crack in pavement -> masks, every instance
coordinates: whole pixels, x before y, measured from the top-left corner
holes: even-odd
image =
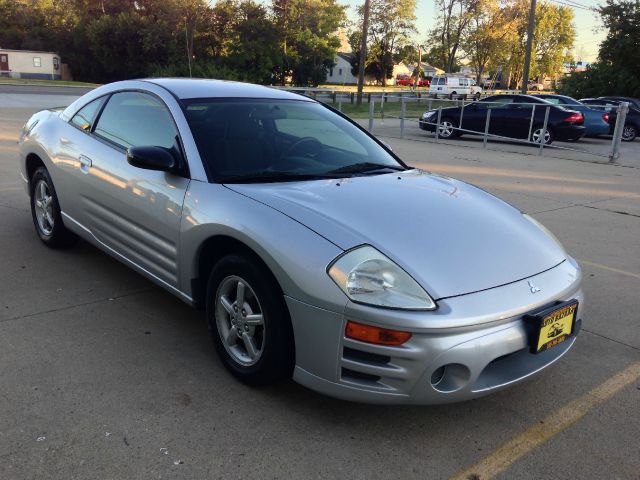
[[[588,205],[581,205],[587,208],[595,209],[601,211],[602,211],[619,214],[621,215],[625,215],[633,217],[640,218],[640,215],[622,211],[606,209],[607,208],[600,208]]]
[[[628,347],[635,350],[640,351],[640,347],[635,346],[606,336],[587,329],[583,327],[581,330],[592,335],[602,338],[621,345],[624,346]]]
[[[0,207],[23,212],[28,212],[29,210],[30,209],[24,208],[16,207],[4,204],[0,204]]]
[[[0,324],[11,321],[23,319],[45,314],[58,312],[68,310],[79,307],[107,302],[117,300],[124,298],[131,297],[153,291],[152,287],[145,289],[125,294],[113,297],[108,297],[80,303],[52,309],[28,314],[15,317],[11,317],[3,319],[0,319]]]

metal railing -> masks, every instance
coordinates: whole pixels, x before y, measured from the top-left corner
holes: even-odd
[[[368,117],[367,127],[370,132],[374,131],[376,119],[399,119],[400,138],[405,138],[408,125],[424,124],[431,127],[435,143],[443,140],[442,109],[450,107],[460,108],[458,126],[452,126],[453,132],[482,136],[482,148],[487,149],[488,140],[496,140],[535,146],[538,150],[537,155],[543,155],[545,149],[566,150],[608,159],[611,164],[620,158],[620,148],[625,121],[629,105],[624,101],[617,107],[615,127],[608,151],[601,152],[580,148],[546,143],[550,110],[558,105],[535,103],[522,103],[514,104],[521,108],[531,108],[531,114],[529,119],[528,134],[526,138],[517,138],[491,133],[492,112],[496,107],[486,109],[484,129],[480,130],[463,128],[465,109],[476,102],[462,98],[454,100],[425,97],[398,95],[385,92],[376,94],[372,93],[368,94]],[[407,115],[407,106],[415,103],[425,105],[425,111],[436,111],[436,121],[427,121]],[[345,103],[351,103],[350,92],[341,92],[326,98],[327,102],[336,105],[341,112]],[[505,103],[482,101],[483,105],[493,105],[505,107]],[[587,105],[592,108],[604,111],[612,106]],[[544,109],[544,117],[542,121],[535,115],[540,109]],[[315,95],[319,101],[323,101],[323,96]],[[570,111],[571,106],[561,106]],[[534,132],[538,134],[534,140]]]

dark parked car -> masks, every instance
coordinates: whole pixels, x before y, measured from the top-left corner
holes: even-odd
[[[623,101],[629,102],[634,108],[639,109],[640,109],[640,99],[630,97],[618,96],[602,96],[604,97],[599,97],[599,99],[610,100],[615,100],[620,102]]]
[[[626,101],[630,103],[624,126],[622,133],[622,141],[634,141],[640,131],[640,109],[637,108],[629,101],[634,99],[615,100],[610,97],[600,97],[594,98],[580,99],[581,103],[588,105],[592,108],[607,112],[609,115],[609,123],[610,127],[609,134],[613,134],[617,118],[617,109],[621,102]],[[615,97],[618,98],[625,98],[623,97]]]
[[[552,104],[537,97],[526,95],[505,95],[488,96],[483,100],[466,105],[463,109],[456,107],[442,108],[439,134],[440,138],[450,138],[473,132],[483,133],[485,129],[487,110],[491,110],[489,133],[506,137],[520,139],[529,139],[537,143],[551,144],[555,140],[574,141],[580,139],[585,134],[584,119],[582,113]],[[435,131],[438,111],[434,110],[423,113],[419,125],[421,129],[428,131]],[[546,131],[543,129],[546,106],[549,107],[549,117]],[[462,129],[472,131],[466,133],[456,129],[460,127],[460,119],[462,109]],[[536,105],[532,127],[531,123],[533,104]]]
[[[600,110],[595,109],[581,103],[577,100],[568,96],[556,94],[535,94],[535,96],[554,104],[562,106],[569,109],[581,112],[585,118],[584,124],[585,128],[585,136],[591,136],[606,135],[610,132],[609,118],[609,114]]]

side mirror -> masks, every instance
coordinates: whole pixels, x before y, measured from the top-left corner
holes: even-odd
[[[155,146],[139,146],[137,147],[131,147],[127,149],[126,154],[127,162],[131,165],[142,169],[172,172],[177,166],[176,160],[171,152],[167,149]]]

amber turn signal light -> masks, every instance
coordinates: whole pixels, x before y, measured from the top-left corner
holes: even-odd
[[[368,343],[381,345],[398,346],[404,343],[410,339],[412,334],[408,332],[386,329],[358,323],[352,321],[348,321],[346,326],[345,333],[346,337]]]

